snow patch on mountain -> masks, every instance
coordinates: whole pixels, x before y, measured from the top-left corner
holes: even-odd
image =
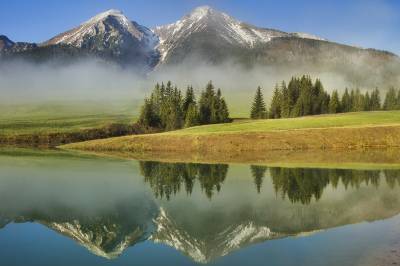
[[[305,39],[310,39],[323,41],[327,41],[327,39],[322,38],[315,35],[310,34],[306,33],[299,32],[295,32],[290,34],[292,35],[292,36]]]

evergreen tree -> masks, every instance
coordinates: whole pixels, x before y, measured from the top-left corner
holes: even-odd
[[[300,92],[300,82],[298,78],[292,77],[288,85],[289,103],[290,112],[290,116],[294,116],[293,114],[293,110],[296,103],[298,99]]]
[[[290,99],[289,90],[284,81],[282,81],[281,90],[281,98],[282,96],[281,103],[281,117],[286,118],[290,117],[291,108],[290,104],[291,100]]]
[[[357,89],[356,90],[353,94],[353,90],[352,92],[353,96],[352,107],[352,111],[356,112],[361,111],[363,111],[365,106],[364,102],[365,100],[364,95],[359,91],[361,90]]]
[[[261,89],[262,88],[258,87],[252,104],[250,117],[253,119],[261,119],[266,118],[267,114],[266,107]]]
[[[265,177],[265,173],[267,169],[267,167],[263,166],[252,165],[250,166],[252,175],[254,179],[254,182],[256,186],[258,194],[259,193],[260,193],[264,177]]]
[[[192,104],[196,104],[196,102],[193,88],[191,87],[193,86],[188,86],[187,88],[185,97],[183,101],[182,110],[185,116],[188,111],[190,105]]]
[[[383,108],[385,109],[383,110],[394,110],[398,109],[398,100],[397,98],[398,94],[395,89],[396,88],[391,87],[387,92],[386,95]]]
[[[202,124],[221,123],[230,122],[229,113],[227,105],[224,99],[221,94],[221,90],[219,88],[216,93],[211,81],[207,85],[205,91],[202,92],[199,102],[199,123]]]
[[[371,109],[371,98],[368,91],[367,91],[364,97],[364,106],[363,110],[366,111],[370,111]]]
[[[270,118],[274,119],[282,117],[281,116],[281,100],[282,98],[280,90],[278,84],[275,87],[275,88],[271,102],[269,114]]]
[[[322,100],[321,105],[321,114],[324,114],[329,113],[329,108],[330,98],[331,98],[329,94],[327,92],[323,92]],[[339,106],[341,106],[340,103],[340,99],[339,102]],[[341,108],[342,107],[338,108],[341,109]]]
[[[219,106],[219,119],[218,123],[224,123],[231,122],[231,120],[229,116],[229,112],[228,107],[224,98],[221,98]]]
[[[349,112],[350,112],[354,111],[355,99],[355,93],[353,89],[352,89],[350,93],[350,107]]]
[[[200,124],[210,124],[212,121],[211,117],[213,112],[214,112],[215,90],[213,85],[211,81],[207,84],[205,91],[201,93],[201,96],[199,102],[199,118]]]
[[[400,90],[399,88],[397,95],[397,109],[400,109]]]
[[[142,107],[138,122],[145,127],[159,127],[160,125],[160,120],[156,112],[155,111],[155,107],[151,99],[145,99],[145,103]]]
[[[325,108],[323,106],[325,98],[325,92],[322,84],[320,80],[318,79],[316,79],[315,83],[312,87],[311,96],[311,103],[312,107],[311,114],[322,114],[322,110]]]
[[[370,104],[370,110],[374,111],[376,110],[380,110],[381,108],[381,102],[380,93],[378,89],[377,88],[371,93]]]
[[[342,96],[341,104],[342,112],[350,112],[352,108],[351,98],[347,88],[346,87],[344,94]]]
[[[336,90],[334,90],[330,99],[329,106],[329,113],[339,113],[340,111],[340,103],[338,93]]]
[[[294,107],[292,115],[293,117],[304,116],[313,114],[313,106],[312,102],[313,96],[313,88],[312,90],[313,85],[310,77],[308,76],[303,76],[300,80],[300,93],[296,103]]]
[[[190,127],[195,126],[199,124],[199,116],[197,106],[195,103],[190,103],[192,104],[189,104],[185,118],[185,127]]]

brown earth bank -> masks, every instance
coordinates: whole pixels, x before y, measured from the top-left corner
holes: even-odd
[[[44,132],[25,134],[14,134],[4,135],[0,134],[0,145],[6,146],[29,147],[44,147],[53,148],[60,145],[77,142],[115,137],[120,136],[140,134],[157,132],[156,130],[144,128],[136,124],[129,125],[125,124],[111,124],[101,128],[94,128],[68,132]]]
[[[75,149],[105,151],[142,151],[165,152],[232,152],[253,151],[255,152],[277,150],[298,150],[321,149],[348,149],[379,148],[400,147],[400,125],[389,125],[385,126],[347,127],[307,129],[281,130],[264,132],[224,133],[192,134],[179,134],[167,133],[129,136],[84,142],[67,145],[64,148]]]
[[[295,151],[297,155],[290,155],[294,161],[308,161],[306,156],[316,156],[304,154],[298,151],[316,151],[323,162],[330,160],[337,162],[345,160],[344,153],[354,154],[352,160],[357,162],[358,158],[368,162],[389,161],[394,162],[399,157],[396,148],[400,148],[400,125],[385,126],[349,127],[285,130],[264,132],[236,133],[182,134],[167,133],[129,136],[121,137],[70,144],[60,147],[64,149],[73,149],[98,152],[108,152],[124,154],[137,159],[145,159],[154,158],[181,161],[203,161],[207,160],[214,161],[247,162],[268,161],[270,157],[275,161],[279,159],[284,161],[287,156]],[[391,149],[395,155],[385,155],[379,154],[375,156],[367,155],[373,159],[362,158],[364,149]],[[269,154],[273,151],[273,155]]]

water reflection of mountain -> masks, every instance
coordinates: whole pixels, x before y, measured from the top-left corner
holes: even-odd
[[[79,160],[39,158],[32,159],[24,158],[19,163],[14,159],[5,160],[0,159],[0,228],[12,222],[36,222],[75,240],[95,254],[108,258],[115,258],[128,248],[141,241],[149,241],[166,244],[201,263],[206,263],[249,245],[282,237],[303,235],[339,226],[388,218],[400,213],[399,170],[368,170],[269,168],[262,166],[234,166],[216,165],[142,162],[137,169],[132,163],[91,159]]]
[[[34,222],[45,225],[53,230],[73,239],[96,255],[110,259],[118,257],[128,247],[145,240],[149,237],[154,228],[153,219],[158,216],[158,210],[154,202],[147,199],[133,198],[125,202],[121,202],[116,204],[115,208],[94,213],[88,214],[78,208],[73,209],[55,205],[51,208],[47,209],[40,208],[27,211],[13,212],[7,214],[7,223],[13,222],[17,223]]]

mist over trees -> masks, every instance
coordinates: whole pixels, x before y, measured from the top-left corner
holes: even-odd
[[[272,119],[296,117],[322,114],[366,111],[389,110],[400,110],[400,90],[391,87],[386,94],[383,104],[381,98],[379,90],[377,89],[363,93],[358,89],[349,90],[346,88],[343,94],[339,95],[338,91],[334,90],[329,94],[324,88],[322,82],[317,78],[314,83],[310,76],[303,75],[302,77],[292,77],[288,84],[284,80],[280,84],[276,84],[270,103],[268,111],[264,111],[265,105],[260,86],[257,89],[250,112],[252,118],[256,119],[268,117]]]
[[[211,81],[207,84],[205,89],[201,92],[199,100],[197,102],[193,88],[190,86],[186,88],[185,96],[182,96],[182,91],[169,81],[166,83],[156,84],[149,98],[146,98],[142,107],[138,123],[146,127],[157,128],[167,131],[198,125],[222,123],[230,122],[229,112],[228,107],[223,97],[220,89],[215,90],[215,88]]]

